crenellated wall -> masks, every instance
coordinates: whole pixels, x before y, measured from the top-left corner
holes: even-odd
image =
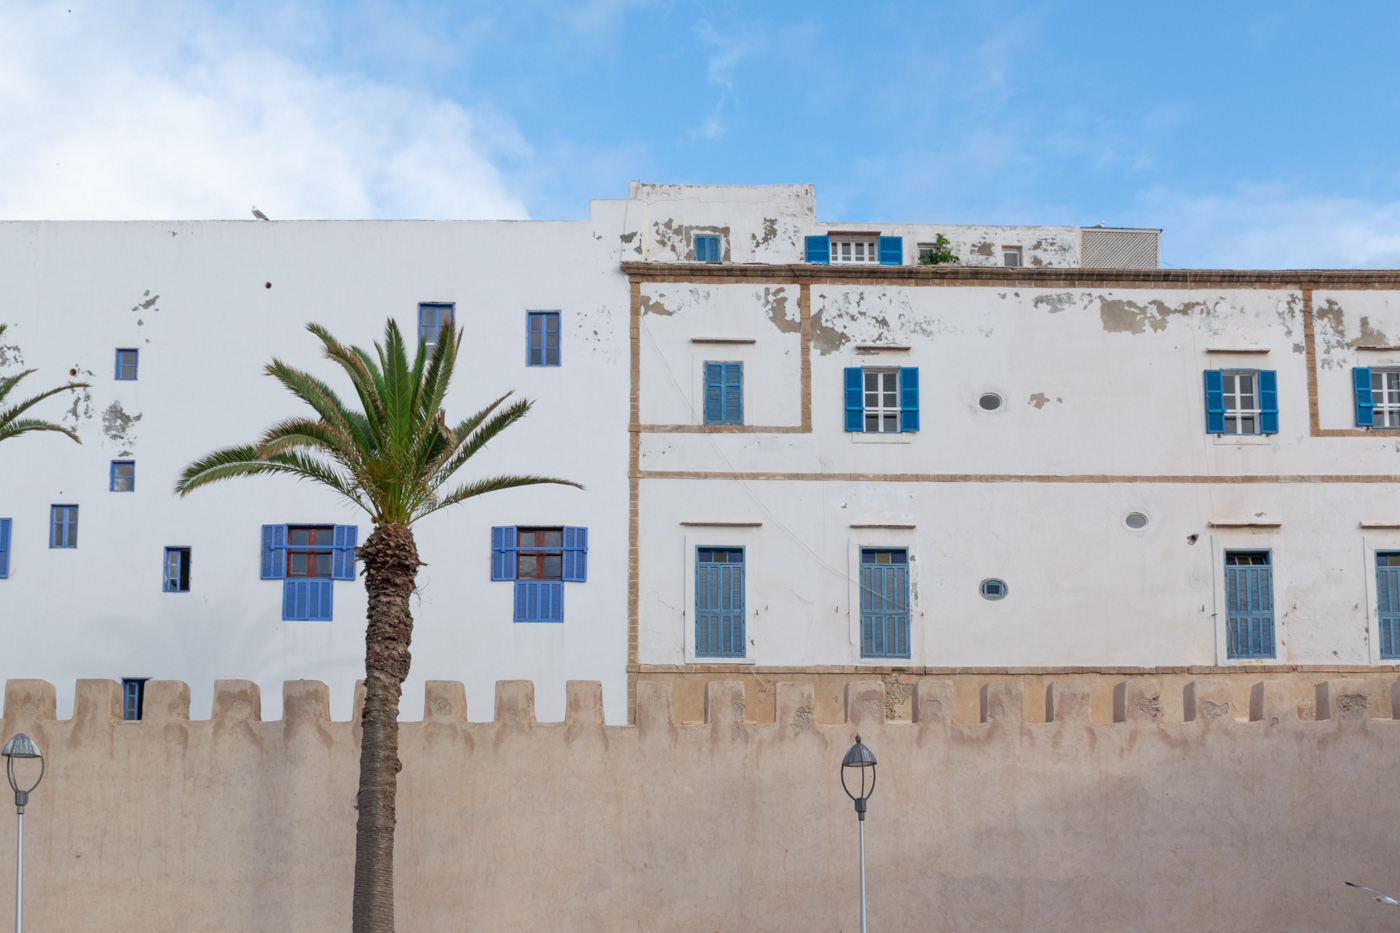
[[[639,682],[635,726],[605,726],[598,683],[570,681],[564,722],[538,723],[530,681],[498,682],[492,722],[469,722],[462,683],[428,682],[422,721],[401,723],[401,782],[397,861],[399,931],[856,930],[856,824],[838,781],[838,763],[858,729],[881,763],[867,828],[871,930],[1389,930],[1393,914],[1340,882],[1393,885],[1400,725],[1382,716],[1361,680],[1328,679],[1315,690],[1316,721],[1299,720],[1297,697],[1276,681],[1257,683],[1245,710],[1225,682],[1193,680],[1182,691],[1183,722],[1166,722],[1157,681],[1128,679],[1113,688],[1113,723],[1092,722],[1089,686],[1055,681],[1044,688],[1046,723],[1026,722],[1023,683],[988,683],[979,690],[979,722],[957,722],[951,682],[922,679],[913,686],[911,721],[887,720],[884,684],[874,680],[845,687],[845,723],[819,723],[811,683],[776,683],[773,721],[751,722],[741,683],[708,683],[702,724],[677,723],[667,682]],[[71,720],[55,720],[56,690],[46,681],[10,680],[5,688],[3,733],[27,732],[41,744],[50,767],[26,814],[27,923],[32,930],[181,931],[340,931],[348,928],[359,726],[330,720],[326,685],[300,680],[283,685],[283,720],[261,722],[258,688],[247,681],[217,681],[211,720],[189,720],[189,688],[173,680],[148,683],[142,722],[121,722],[119,687],[109,681],[79,681]],[[0,816],[0,880],[13,873],[12,821]]]

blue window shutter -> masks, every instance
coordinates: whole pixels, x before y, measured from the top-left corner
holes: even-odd
[[[333,527],[332,579],[347,580],[355,580],[355,556],[354,549],[357,544],[358,527],[354,525],[337,525]]]
[[[892,265],[901,265],[903,257],[902,237],[888,236],[880,236],[878,240],[878,250],[879,264]]]
[[[306,619],[316,621],[331,621],[333,616],[332,608],[334,587],[332,579],[320,578],[306,581],[308,594]]]
[[[1258,370],[1258,387],[1261,411],[1260,424],[1260,434],[1277,434],[1279,430],[1279,418],[1277,388],[1277,376],[1276,371],[1264,370]]]
[[[11,518],[0,518],[0,579],[8,578],[11,532]]]
[[[919,392],[918,367],[902,367],[900,371],[900,397],[901,401],[900,428],[902,432],[917,432],[919,428]]]
[[[262,579],[284,579],[286,568],[287,525],[262,525]]]
[[[845,431],[862,431],[864,415],[863,400],[863,369],[859,367],[847,367],[845,371],[844,383],[845,387]]]
[[[707,424],[721,423],[723,419],[723,364],[706,362],[704,366],[704,419]]]
[[[515,603],[514,622],[563,622],[563,601],[564,589],[562,581],[548,580],[517,580],[515,586]]]
[[[743,424],[742,401],[742,364],[738,362],[723,363],[723,419],[725,423],[736,424]]]
[[[828,236],[806,236],[806,261],[810,263],[830,263],[830,245]]]
[[[549,622],[564,622],[563,610],[564,588],[561,581],[540,581],[543,598],[540,621]]]
[[[491,579],[495,581],[514,580],[516,576],[516,556],[518,539],[515,526],[493,526],[492,531],[492,572]]]
[[[283,614],[283,620],[306,620],[306,580],[284,579]]]
[[[1358,367],[1353,369],[1353,379],[1355,395],[1356,426],[1374,426],[1374,413],[1371,374],[1371,369],[1367,367]]]
[[[585,582],[587,577],[588,528],[584,527],[567,527],[563,527],[562,580],[574,582]]]
[[[1225,429],[1225,416],[1223,390],[1223,372],[1219,370],[1205,370],[1204,376],[1206,411],[1206,433],[1223,434]]]

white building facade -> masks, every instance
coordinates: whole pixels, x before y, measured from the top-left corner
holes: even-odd
[[[472,719],[487,719],[495,679],[534,679],[542,718],[562,718],[565,679],[602,680],[608,721],[625,721],[639,679],[671,680],[683,717],[695,718],[706,681],[742,679],[757,711],[782,679],[818,680],[825,709],[844,680],[886,677],[898,716],[902,678],[940,672],[987,675],[1212,671],[1225,678],[1392,671],[1400,656],[1400,506],[1392,501],[1400,426],[1400,274],[1378,272],[1158,271],[1156,230],[819,223],[811,186],[717,188],[634,184],[626,201],[596,201],[584,222],[13,223],[0,225],[0,276],[11,285],[0,319],[12,325],[0,373],[35,365],[50,384],[73,372],[94,384],[64,416],[86,443],[31,437],[0,448],[0,518],[9,518],[8,577],[0,580],[10,676],[183,678],[199,706],[217,677],[325,679],[341,716],[362,659],[364,592],[349,576],[347,525],[363,540],[368,523],[321,490],[276,479],[236,481],[177,500],[169,489],[182,466],[215,447],[248,440],[296,407],[259,369],[272,356],[328,374],[302,324],[315,319],[344,340],[366,344],[392,315],[408,331],[448,313],[466,332],[449,417],[513,389],[538,402],[534,412],[481,455],[481,472],[548,472],[584,482],[587,491],[542,486],[495,495],[424,521],[413,674],[403,707],[410,717],[427,679],[465,679]],[[334,596],[328,620],[283,577],[279,532],[326,553],[329,574],[306,592]],[[188,547],[188,592],[166,592]],[[72,506],[77,506],[77,547],[62,546]],[[946,249],[959,262],[924,266],[919,257]],[[560,561],[547,571],[530,548],[546,546]],[[120,378],[131,349],[137,378]]]

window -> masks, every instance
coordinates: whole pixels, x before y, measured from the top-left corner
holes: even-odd
[[[832,264],[857,263],[869,263],[873,264],[878,262],[878,240],[874,237],[869,238],[832,238],[830,242]]]
[[[1022,249],[1018,246],[1002,248],[1003,258],[1003,265],[1006,267],[1018,267],[1022,266]]]
[[[144,702],[144,686],[149,678],[121,678],[123,698],[123,719],[129,721],[138,721],[142,719]]]
[[[743,424],[742,397],[742,362],[705,362],[704,367],[704,419],[707,424]]]
[[[190,588],[190,557],[191,549],[187,547],[166,547],[164,554],[164,575],[163,592],[188,592]]]
[[[1400,659],[1400,552],[1390,551],[1376,553],[1377,574],[1378,616],[1380,639],[1380,656],[1384,659]]]
[[[135,468],[134,461],[112,461],[110,467],[110,491],[119,492],[134,491],[134,472]]]
[[[859,576],[860,596],[860,636],[862,657],[910,658],[907,549],[862,548],[860,554],[861,563]]]
[[[122,381],[137,381],[139,351],[137,349],[116,349],[115,379]]]
[[[846,431],[873,434],[885,434],[919,431],[919,417],[918,369],[913,367],[883,369],[851,367],[845,370]]]
[[[587,581],[588,528],[567,526],[549,527],[498,526],[492,528],[492,580],[515,582],[513,622],[563,622],[564,583]]]
[[[76,548],[78,540],[78,505],[53,505],[51,509],[51,531],[50,548]]]
[[[1271,555],[1269,551],[1225,551],[1227,623],[1227,657],[1232,658],[1275,658]]]
[[[283,580],[283,620],[331,621],[333,616],[333,581],[355,579],[355,548],[358,536],[358,526],[329,525],[263,525],[262,530],[262,578]]]
[[[1207,432],[1222,435],[1278,434],[1277,372],[1266,370],[1208,370],[1204,372],[1205,384]]]
[[[1001,397],[994,393],[987,393],[980,396],[978,400],[978,404],[980,408],[986,411],[994,411],[1001,407],[1002,403]]]
[[[694,239],[694,257],[696,262],[704,262],[717,263],[722,261],[720,237],[716,235],[696,235]]]
[[[560,313],[556,311],[528,311],[527,334],[527,366],[560,366]]]
[[[436,346],[440,329],[444,327],[453,327],[455,320],[455,305],[448,303],[419,303],[419,338],[426,346],[430,350]]]
[[[696,551],[695,580],[695,653],[697,657],[720,658],[741,658],[746,656],[744,578],[744,549],[737,547],[698,547]]]
[[[1354,378],[1357,425],[1381,428],[1400,428],[1400,369],[1355,368],[1353,372]]]
[[[984,599],[996,601],[1004,598],[1007,594],[1009,589],[1006,583],[999,579],[984,579],[979,586],[979,592]]]
[[[9,575],[9,565],[11,533],[11,518],[0,518],[0,579],[6,579]]]
[[[902,237],[863,235],[806,236],[805,260],[811,263],[873,264],[900,265],[903,261]]]

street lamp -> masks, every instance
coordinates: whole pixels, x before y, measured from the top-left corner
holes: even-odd
[[[866,887],[864,825],[867,803],[875,787],[877,761],[870,749],[862,743],[858,733],[855,743],[844,757],[841,768],[841,778],[843,789],[853,801],[859,822],[860,839],[860,933],[866,933]],[[849,769],[856,769],[860,775],[860,795],[855,794],[847,783],[847,773]],[[869,770],[869,788],[866,787],[866,774]]]
[[[22,933],[23,828],[23,815],[30,794],[42,780],[46,766],[43,755],[36,743],[24,733],[18,733],[7,741],[0,752],[7,760],[6,772],[9,783],[14,792],[18,820],[15,900],[15,933]],[[39,758],[41,769],[38,777],[28,789],[20,790],[15,773],[15,759],[30,759]]]

